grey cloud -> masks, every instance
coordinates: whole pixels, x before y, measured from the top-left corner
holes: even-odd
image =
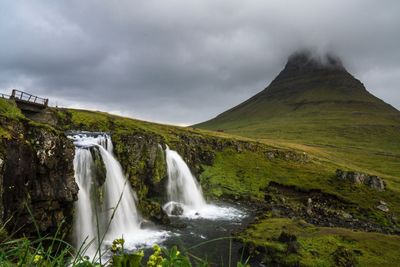
[[[96,1],[36,1],[22,2],[9,0],[0,2],[0,89],[7,90],[15,87],[50,97],[54,104],[110,111],[138,118],[168,123],[189,124],[208,119],[248,98],[264,88],[279,73],[288,55],[295,50],[310,47],[320,52],[331,51],[339,55],[346,66],[355,76],[362,79],[370,91],[398,108],[400,107],[400,94],[397,89],[399,77],[400,17],[400,1],[355,1],[276,1],[204,0]]]

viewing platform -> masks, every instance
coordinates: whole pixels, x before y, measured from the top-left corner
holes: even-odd
[[[44,109],[48,107],[48,99],[47,99],[30,94],[19,90],[13,89],[11,95],[4,94],[0,94],[0,97],[6,99],[14,100],[19,108],[23,111],[32,112],[40,112]]]

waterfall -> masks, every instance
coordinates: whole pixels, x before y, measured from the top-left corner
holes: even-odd
[[[138,212],[136,206],[136,196],[123,174],[121,166],[111,153],[109,147],[106,151],[102,146],[99,147],[106,169],[106,178],[105,182],[106,194],[106,207],[108,215],[107,218],[115,217],[111,220],[108,232],[106,237],[112,241],[113,237],[120,237],[128,233],[132,233],[140,228],[141,216]]]
[[[167,146],[166,150],[166,154],[168,177],[167,191],[168,197],[170,202],[180,203],[184,205],[193,209],[200,209],[206,205],[202,192],[201,188],[197,182],[196,178],[192,174],[189,168],[180,155],[176,151],[170,150]]]
[[[92,186],[92,177],[91,172],[93,164],[94,164],[92,156],[88,149],[79,149],[77,148],[75,152],[74,164],[76,181],[80,190],[79,191],[79,197],[76,203],[76,208],[74,222],[74,236],[77,247],[84,243],[86,238],[86,244],[92,241],[95,242],[88,247],[86,253],[92,257],[95,254],[97,241],[95,240],[96,232],[95,218],[93,214],[93,208],[90,194]]]
[[[135,247],[145,245],[151,245],[166,238],[167,233],[163,231],[141,229],[140,225],[142,218],[136,207],[136,196],[128,181],[124,175],[120,164],[113,154],[113,146],[110,136],[103,134],[95,134],[91,135],[86,133],[69,136],[74,142],[76,149],[74,163],[76,181],[80,189],[78,195],[78,200],[76,204],[76,215],[74,221],[74,225],[75,245],[79,248],[86,239],[86,244],[93,242],[87,249],[85,254],[90,257],[94,257],[99,246],[97,233],[99,233],[100,239],[104,236],[103,246],[109,244],[116,238],[124,237],[125,241],[125,247]],[[105,170],[99,170],[102,166]]]
[[[176,151],[172,150],[167,146],[165,151],[166,153],[166,157],[168,177],[167,189],[168,201],[163,207],[167,214],[171,216],[184,216],[190,218],[222,219],[230,219],[240,217],[244,215],[241,211],[231,207],[223,207],[207,203],[203,196],[202,190],[196,179],[191,172],[188,166],[182,158]]]

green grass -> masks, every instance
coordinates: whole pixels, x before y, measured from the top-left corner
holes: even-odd
[[[292,220],[287,218],[268,218],[260,221],[248,228],[243,233],[239,234],[239,239],[245,242],[269,248],[276,254],[284,254],[288,245],[279,241],[279,237],[283,231],[296,236],[299,247],[297,254],[289,255],[292,261],[299,261],[301,266],[336,266],[333,255],[336,250],[341,247],[353,254],[359,266],[396,266],[400,260],[400,237],[375,233],[357,232],[348,229],[338,228],[316,227],[301,221]],[[281,257],[289,257],[286,254]]]
[[[10,129],[10,124],[6,122],[8,121],[17,121],[21,119],[24,119],[24,116],[21,111],[16,105],[14,101],[4,99],[0,98],[0,120],[1,118],[0,125],[0,138],[9,139],[11,138],[11,133],[12,129]]]
[[[398,203],[400,203],[399,184],[392,182],[389,177],[385,177],[388,182],[388,189],[383,192],[381,192],[361,186],[355,186],[339,181],[335,178],[335,170],[339,167],[344,167],[334,163],[314,157],[311,157],[309,161],[303,162],[276,158],[270,161],[262,153],[246,151],[240,152],[228,149],[217,153],[213,166],[203,166],[205,171],[200,175],[200,180],[206,194],[212,197],[218,197],[222,196],[233,197],[242,197],[250,199],[263,201],[264,194],[261,190],[267,187],[271,181],[286,185],[292,185],[302,190],[318,189],[337,196],[347,202],[352,203],[368,212],[368,216],[372,219],[386,225],[387,218],[385,213],[377,210],[376,207],[381,199],[385,201],[390,205],[391,215],[400,216],[400,208]]]
[[[179,140],[179,134],[189,134],[205,138],[210,137],[217,137],[241,140],[249,140],[246,138],[228,135],[222,133],[220,134],[205,130],[196,130],[189,128],[148,122],[125,117],[115,115],[103,112],[71,109],[67,109],[63,110],[58,110],[58,114],[64,117],[71,115],[71,121],[64,126],[64,130],[79,130],[102,131],[108,131],[117,134],[133,132],[143,132],[150,133],[157,135],[170,142]]]
[[[320,189],[325,192],[336,195],[369,211],[371,216],[385,223],[385,213],[376,210],[379,201],[383,200],[388,203],[391,213],[396,216],[400,216],[400,186],[399,179],[394,175],[399,162],[394,160],[385,160],[391,156],[374,154],[375,158],[368,149],[350,148],[360,153],[349,153],[341,148],[305,145],[279,140],[262,140],[256,146],[261,146],[259,150],[251,151],[245,149],[239,152],[229,147],[221,151],[214,151],[215,159],[212,166],[202,165],[204,170],[199,178],[206,194],[212,198],[223,196],[247,198],[257,200],[263,199],[263,193],[260,191],[273,181],[286,185],[292,185],[304,189]],[[228,141],[242,141],[256,143],[251,139],[222,133],[151,123],[99,112],[69,109],[60,111],[69,114],[71,121],[65,126],[69,129],[78,129],[96,131],[112,131],[115,141],[119,141],[119,136],[129,133],[145,133],[156,136],[168,144],[179,141],[181,136],[193,136],[212,141],[216,138]],[[387,190],[380,192],[364,187],[356,187],[341,183],[335,180],[335,172],[337,168],[348,170],[362,171],[382,176],[387,183]],[[306,152],[309,158],[307,162],[292,160],[287,160],[283,158],[267,159],[265,152],[276,148],[288,152],[292,151],[301,155]],[[116,147],[120,144],[116,142]]]
[[[226,194],[238,195],[261,199],[264,195],[260,190],[268,186],[269,182],[274,181],[284,184],[291,185],[296,185],[300,188],[326,188],[326,181],[334,172],[334,166],[324,165],[314,159],[308,162],[304,162],[277,158],[269,161],[263,153],[247,151],[238,152],[231,149],[227,149],[217,153],[213,166],[204,166],[205,171],[201,175],[201,181],[210,191],[206,193],[212,193],[217,195]]]
[[[24,117],[21,111],[16,105],[14,101],[0,98],[0,116],[3,116],[10,119],[19,119]]]

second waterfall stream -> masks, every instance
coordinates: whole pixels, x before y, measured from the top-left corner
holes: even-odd
[[[108,246],[114,239],[123,237],[125,240],[125,247],[132,249],[139,246],[150,245],[164,240],[168,234],[164,231],[160,231],[140,228],[142,218],[136,207],[136,196],[129,183],[123,173],[121,166],[113,154],[113,147],[111,139],[109,135],[101,133],[82,133],[69,136],[74,140],[75,150],[75,155],[74,164],[76,181],[79,187],[78,200],[76,204],[76,213],[74,223],[74,228],[75,244],[77,248],[81,247],[86,250],[85,254],[91,258],[98,258],[101,250],[99,247]]]
[[[172,150],[167,146],[165,151],[166,157],[168,176],[167,191],[168,201],[163,207],[169,216],[182,216],[193,219],[199,218],[208,219],[230,219],[240,217],[244,215],[242,212],[232,207],[220,206],[209,204],[205,201],[202,190],[196,179],[191,172],[188,166],[180,155],[176,151]]]

